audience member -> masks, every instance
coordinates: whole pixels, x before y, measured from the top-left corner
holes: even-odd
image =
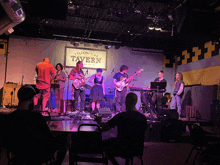
[[[145,132],[147,124],[147,120],[145,116],[139,112],[137,111],[135,106],[137,102],[137,95],[134,93],[128,93],[126,97],[125,103],[126,105],[126,111],[124,112],[119,113],[107,122],[102,122],[100,117],[96,117],[95,121],[101,126],[103,130],[108,130],[116,126],[117,126],[118,131],[117,138],[112,138],[105,141],[104,142],[104,147],[107,152],[110,161],[115,165],[119,165],[118,164],[114,156],[109,156],[110,155],[114,155],[114,153],[122,153],[125,151],[129,150],[129,149],[125,147],[131,146],[131,144],[143,144],[144,142]]]
[[[20,88],[18,92],[18,96],[19,102],[17,110],[16,110],[8,115],[3,123],[2,132],[2,141],[6,148],[16,156],[24,159],[29,163],[26,164],[38,164],[42,163],[50,157],[54,155],[55,151],[59,151],[57,153],[55,164],[62,164],[62,162],[65,157],[67,150],[68,145],[67,140],[67,135],[61,134],[54,135],[50,130],[46,123],[45,119],[40,113],[33,111],[34,107],[34,97],[36,93],[35,89],[32,86],[26,85]]]

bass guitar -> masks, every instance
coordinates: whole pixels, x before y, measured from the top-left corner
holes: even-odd
[[[124,78],[120,81],[116,83],[119,87],[120,85],[119,89],[117,86],[116,89],[118,91],[122,91],[124,87],[125,87],[129,84],[127,83],[128,81],[132,79],[133,79],[134,76],[142,72],[144,70],[142,69],[141,69],[137,71],[132,75],[128,78],[129,79]],[[126,79],[127,81],[126,83]]]

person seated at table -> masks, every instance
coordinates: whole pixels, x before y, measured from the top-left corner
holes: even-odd
[[[126,105],[126,111],[121,113],[119,113],[107,122],[102,122],[101,118],[96,116],[95,120],[100,127],[104,130],[108,130],[117,126],[118,131],[117,138],[112,138],[107,140],[102,143],[104,143],[104,147],[108,155],[109,152],[112,155],[120,153],[126,151],[126,147],[131,145],[132,144],[143,144],[144,142],[145,132],[147,125],[147,119],[144,115],[137,111],[136,107],[137,99],[138,99],[136,94],[134,93],[128,93],[126,97],[125,103]],[[110,161],[115,165],[118,165],[118,163],[115,158],[116,157],[112,156],[108,156]]]
[[[55,164],[57,165],[59,164],[61,165],[63,160],[65,157],[68,148],[67,135],[59,134],[56,136],[51,132],[48,126],[44,117],[39,112],[33,111],[34,107],[34,97],[36,93],[35,89],[29,85],[25,85],[20,88],[17,95],[18,95],[19,102],[17,110],[16,110],[8,115],[3,123],[2,130],[2,141],[6,148],[16,156],[19,158],[22,158],[30,164],[41,164],[50,157],[54,155],[55,151],[59,151],[57,153]]]

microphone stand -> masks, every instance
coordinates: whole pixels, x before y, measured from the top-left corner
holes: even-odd
[[[68,82],[67,89],[67,100],[65,106],[66,106],[65,111],[65,113],[63,114],[67,115],[68,107],[69,98],[68,100],[69,85],[69,75],[67,71],[66,71],[64,67],[64,70],[67,75]]]

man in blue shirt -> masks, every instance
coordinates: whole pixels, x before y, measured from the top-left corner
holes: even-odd
[[[127,93],[127,89],[125,85],[131,82],[132,79],[128,79],[127,80],[128,76],[126,73],[128,69],[128,66],[124,65],[123,64],[120,68],[120,72],[116,73],[113,78],[113,82],[116,87],[116,112],[118,112],[125,111],[126,107],[125,109],[125,98]],[[121,103],[121,108],[120,106]]]

